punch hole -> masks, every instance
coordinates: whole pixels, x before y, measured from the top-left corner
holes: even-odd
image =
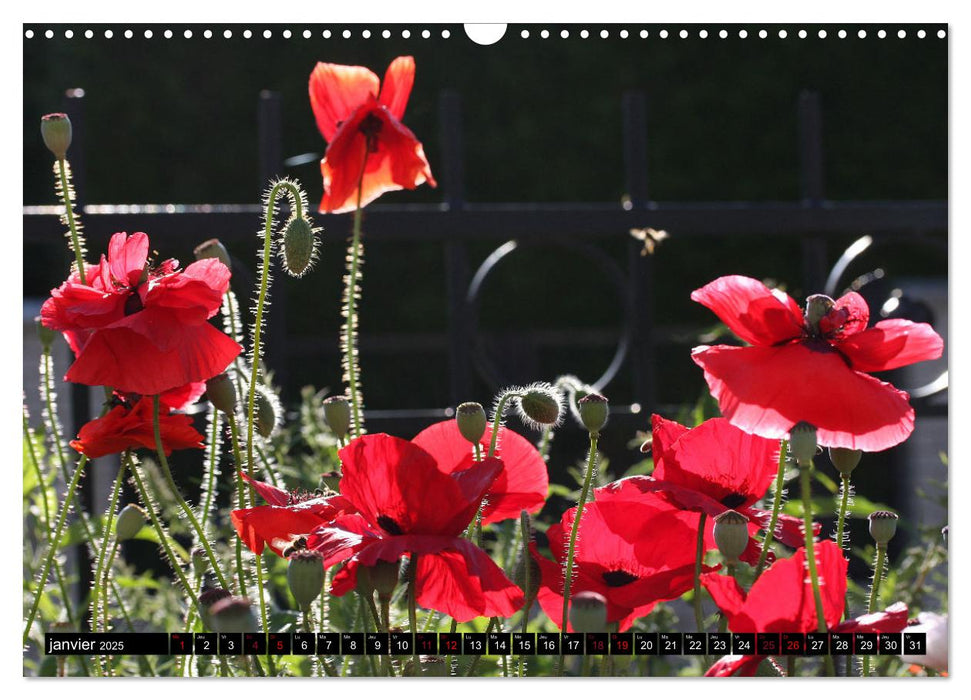
[[[252,34],[251,30],[247,29],[243,31],[243,38],[248,39],[252,38]]]
[[[30,39],[34,38],[34,32],[29,29],[25,31],[25,38]]]
[[[133,38],[134,34],[132,30],[128,29],[129,30],[125,30],[124,35],[126,39],[130,39]]]
[[[589,36],[589,31],[585,29],[580,31],[580,38],[583,39],[587,39]]]
[[[69,29],[65,31],[64,35],[66,39],[72,39],[74,35],[73,31]]]
[[[93,31],[89,29],[90,30],[86,30],[84,34],[85,38],[90,39],[92,39],[94,35]]]
[[[144,34],[144,38],[149,39],[153,38],[154,34],[153,34],[152,30],[145,30]]]
[[[191,39],[193,35],[192,31],[187,29],[186,29],[183,34],[184,38],[187,39]]]
[[[431,36],[431,32],[426,29],[422,31],[421,35],[423,39],[429,39]]]
[[[113,38],[113,31],[109,29],[110,30],[105,30],[104,35],[105,39],[109,39]]]
[[[640,31],[639,35],[641,39],[647,39],[649,35],[649,31],[645,29]],[[626,30],[622,32],[621,31],[621,36],[625,39],[627,35]]]
[[[173,32],[170,30],[165,30],[163,34],[164,38],[169,39],[173,38]]]

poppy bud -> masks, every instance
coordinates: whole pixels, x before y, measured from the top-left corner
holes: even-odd
[[[144,525],[146,520],[146,513],[140,506],[133,504],[127,504],[118,514],[115,526],[116,537],[119,542],[133,539],[140,532]]]
[[[814,334],[818,334],[820,321],[832,310],[835,304],[834,300],[827,296],[822,294],[811,295],[807,299],[805,313],[805,319],[810,331]]]
[[[264,438],[269,438],[272,434],[276,427],[278,422],[278,403],[275,396],[271,394],[269,390],[263,387],[258,387],[256,392],[255,403],[255,427],[258,433]]]
[[[460,432],[465,439],[474,445],[478,444],[484,435],[487,424],[487,420],[484,408],[481,404],[474,402],[467,402],[459,405],[456,410],[456,421]]]
[[[831,461],[838,471],[845,476],[849,476],[858,465],[861,460],[862,455],[862,451],[853,449],[836,447],[829,447],[829,454]]]
[[[745,516],[733,510],[728,510],[714,517],[713,535],[719,550],[723,557],[730,563],[737,563],[748,544],[749,536],[747,524],[748,520]]]
[[[372,566],[367,566],[361,565],[359,569],[367,568],[372,588],[383,598],[390,598],[398,583],[399,577],[399,562],[395,561],[391,562],[379,560]]]
[[[204,590],[199,596],[199,602],[202,609],[201,613],[204,624],[208,629],[213,629],[209,612],[210,608],[220,600],[231,597],[232,593],[222,588],[217,587]]]
[[[251,632],[259,627],[253,611],[251,602],[248,598],[236,596],[228,596],[219,600],[208,609],[208,615],[213,631],[223,633],[240,633]]]
[[[512,580],[523,592],[527,601],[532,601],[536,599],[540,586],[542,573],[538,563],[531,554],[525,557],[521,551],[516,560],[515,567],[513,571]],[[528,586],[526,578],[527,568],[529,577]]]
[[[536,429],[541,429],[545,426],[555,426],[560,423],[563,411],[562,396],[552,385],[542,382],[537,382],[517,392],[519,396],[517,403],[521,420],[527,425]]]
[[[56,337],[56,332],[44,326],[41,320],[41,317],[37,316],[35,320],[37,327],[39,339],[44,349],[49,351]]]
[[[211,378],[206,381],[206,395],[213,406],[218,410],[228,415],[232,415],[235,411],[237,399],[234,383],[226,373],[223,373]]]
[[[805,422],[798,422],[790,431],[790,440],[789,445],[790,453],[800,467],[807,467],[812,465],[812,460],[816,453],[817,447],[816,428]]]
[[[339,492],[339,483],[342,475],[336,471],[330,471],[321,474],[318,482],[320,490],[326,495]]]
[[[315,257],[315,235],[310,223],[304,218],[294,217],[286,226],[283,238],[282,255],[287,272],[294,277],[301,277],[310,267]]]
[[[369,567],[363,566],[358,566],[356,573],[357,574],[355,590],[358,594],[366,598],[373,595],[374,587],[371,581],[371,579]]]
[[[230,255],[224,245],[216,238],[212,238],[195,247],[193,252],[197,261],[209,258],[215,258],[219,260],[231,270],[232,268]]]
[[[583,426],[592,434],[599,433],[606,423],[609,412],[609,404],[607,398],[597,393],[589,393],[577,402],[578,409]]]
[[[898,516],[894,513],[887,511],[875,511],[869,515],[869,532],[878,545],[886,545],[895,534],[897,526]]]
[[[58,160],[63,160],[66,156],[66,152],[72,143],[72,127],[69,117],[63,113],[53,113],[42,116],[41,125],[41,134],[46,147],[53,153]]]
[[[575,632],[602,632],[606,629],[607,617],[606,598],[600,594],[592,591],[584,591],[576,594],[572,597],[570,608],[569,620]]]
[[[323,558],[319,551],[302,549],[290,554],[287,572],[287,582],[300,610],[306,610],[322,591],[324,580]]]
[[[192,567],[195,574],[198,577],[204,576],[210,568],[210,562],[206,550],[202,547],[194,547],[190,553]]]
[[[323,405],[325,419],[328,425],[335,434],[339,440],[343,441],[346,437],[350,428],[351,418],[351,411],[349,403],[345,396],[333,396],[324,400]]]

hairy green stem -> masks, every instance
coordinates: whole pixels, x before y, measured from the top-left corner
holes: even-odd
[[[491,424],[492,433],[487,457],[494,457],[497,448],[498,440],[498,435],[502,426],[503,419],[508,401],[514,398],[521,397],[521,394],[512,391],[508,391],[501,395],[496,405]]]
[[[704,545],[704,534],[707,517],[707,513],[702,512],[699,517],[695,561],[693,591],[693,604],[696,627],[699,632],[705,632],[704,625],[701,597],[701,584],[700,579],[702,571],[705,550]]]
[[[883,571],[885,565],[887,548],[886,543],[881,543],[877,542],[873,578],[868,601],[867,613],[872,614],[876,611],[879,595],[879,588],[881,584]],[[862,659],[862,676],[870,676],[870,657],[866,654]]]
[[[75,255],[80,283],[86,285],[85,263],[83,257],[83,248],[78,231],[78,227],[75,219],[71,195],[72,189],[68,177],[68,167],[64,158],[59,158],[57,162],[62,202],[65,207],[66,216],[71,236],[72,249]]]
[[[809,464],[799,464],[803,509],[806,558],[812,587],[817,621],[817,631],[823,633],[827,632],[827,625],[822,604],[814,543],[813,516],[811,493],[811,476],[812,465],[811,460]],[[824,658],[827,675],[834,676],[835,672],[832,657],[828,655]]]
[[[764,537],[760,554],[755,573],[755,580],[759,577],[766,566],[768,554],[772,544],[782,505],[782,497],[784,489],[784,481],[786,466],[787,440],[783,439],[780,443],[780,450],[777,477],[775,482],[772,513],[769,524]]]

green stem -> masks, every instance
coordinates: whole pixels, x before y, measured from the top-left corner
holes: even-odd
[[[248,395],[247,414],[247,464],[251,477],[253,468],[254,432],[254,423],[256,388],[261,355],[261,338],[264,313],[269,282],[269,271],[271,262],[272,240],[272,229],[276,200],[282,190],[287,190],[295,209],[296,217],[303,218],[301,191],[293,184],[285,179],[273,185],[268,198],[265,216],[264,243],[259,289],[253,329],[253,337],[250,381]]]
[[[886,543],[877,543],[876,548],[876,559],[874,567],[873,579],[870,591],[867,610],[868,614],[872,614],[876,611],[879,595],[879,590],[882,580],[882,575],[885,563],[887,547]],[[863,676],[870,676],[870,656],[863,656]]]
[[[141,478],[137,465],[133,463],[131,469],[137,490],[158,536],[161,545],[173,570],[196,609],[200,615],[202,608],[194,590],[186,578],[181,564],[169,544],[169,537],[158,518],[148,492]]]
[[[62,199],[65,209],[71,236],[72,249],[75,254],[80,283],[86,286],[85,265],[83,258],[82,247],[73,210],[73,203],[70,196],[71,186],[68,180],[66,161],[62,158],[58,158],[58,169]]]
[[[241,473],[242,465],[239,441],[239,432],[235,414],[231,413],[226,415],[230,426],[232,446],[235,464],[235,474],[237,490],[237,507],[241,510],[245,508],[245,489]],[[235,550],[237,575],[240,593],[244,595],[246,588],[246,571],[243,563],[241,538],[236,537]]]
[[[358,205],[354,212],[350,250],[350,265],[345,292],[346,318],[343,333],[345,339],[344,346],[344,357],[346,378],[349,390],[352,415],[351,434],[355,439],[363,433],[363,402],[358,374],[357,341],[357,288],[360,266],[362,209],[360,205],[360,185],[358,191]]]
[[[210,432],[210,450],[205,472],[205,482],[203,503],[201,505],[201,523],[204,528],[208,521],[214,499],[216,488],[216,479],[219,456],[218,444],[220,429],[220,412],[214,406],[210,406],[211,415]]]
[[[848,542],[844,543],[844,528],[850,493],[851,493],[851,483],[849,475],[843,474],[841,477],[841,500],[839,509],[836,536],[836,542],[842,550],[847,548]]]
[[[125,474],[129,465],[128,451],[126,450],[122,457],[118,473],[113,485],[108,507],[106,511],[100,540],[101,544],[94,573],[94,587],[92,592],[91,611],[92,628],[95,632],[99,631],[97,626],[102,617],[99,610],[102,600],[102,577],[108,549],[114,545],[114,538],[110,537],[112,521],[116,516],[116,511],[119,497]]]
[[[414,674],[416,677],[422,675],[419,657],[417,647],[417,632],[418,634],[416,604],[417,594],[416,590],[418,574],[419,554],[412,553],[411,567],[412,571],[411,579],[409,583],[408,598],[408,608],[410,629],[414,637],[412,643]]]
[[[255,557],[255,570],[258,589],[262,630],[264,634],[269,634],[269,630],[263,579],[262,555],[257,554]],[[268,649],[266,657],[267,661],[268,673],[272,676],[276,676],[275,666],[273,658]]]
[[[566,633],[569,619],[569,610],[575,550],[579,527],[589,492],[592,476],[595,469],[597,453],[598,433],[591,432],[589,435],[590,443],[588,459],[582,488],[571,530],[570,540],[568,544],[566,564],[564,572],[563,606],[561,620],[561,631]],[[565,655],[562,644],[558,671],[558,675],[562,675]]]
[[[509,391],[503,394],[497,403],[491,424],[492,433],[487,457],[494,457],[497,446],[498,439],[498,435],[502,426],[503,419],[508,401],[517,397],[521,397],[521,394]]]
[[[229,590],[229,585],[223,574],[205,533],[192,510],[183,498],[172,476],[165,453],[161,437],[159,416],[160,410],[160,397],[156,394],[153,398],[153,427],[157,453],[162,473],[170,490],[195,531],[199,541],[205,550],[210,561],[211,567],[219,581],[222,588]]]
[[[701,584],[700,580],[705,552],[704,543],[704,535],[707,516],[707,513],[702,512],[699,518],[696,549],[694,576],[693,599],[693,606],[697,630],[700,632],[705,632],[701,599]]]
[[[817,631],[823,633],[827,632],[827,625],[822,604],[814,543],[813,520],[813,513],[811,495],[811,475],[812,465],[811,460],[809,464],[799,464],[801,486],[803,505],[804,528],[806,557],[813,593],[817,623]],[[827,675],[831,676],[835,675],[832,657],[827,654],[825,661]]]
[[[780,450],[778,468],[774,491],[773,506],[770,521],[764,537],[760,554],[755,573],[755,580],[759,577],[766,565],[768,553],[770,551],[782,506],[782,497],[784,489],[784,479],[786,467],[787,440],[783,439],[780,443]]]
[[[49,575],[53,560],[62,540],[65,522],[76,492],[82,474],[88,458],[83,454],[69,484],[63,501],[61,505],[54,531],[42,568],[41,574],[37,580],[35,596],[27,618],[22,640],[23,646],[27,645],[31,628],[36,617],[45,584]]]

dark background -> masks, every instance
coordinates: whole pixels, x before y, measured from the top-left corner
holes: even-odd
[[[620,25],[586,25],[591,38],[559,38],[559,26],[544,41],[537,26],[511,25],[498,45],[483,48],[468,40],[460,26],[431,25],[432,38],[420,38],[425,26],[369,25],[371,39],[359,38],[364,25],[331,26],[332,38],[321,39],[322,25],[292,26],[293,38],[281,38],[285,25],[228,25],[234,38],[223,39],[224,25],[170,25],[175,37],[162,38],[163,26],[113,25],[114,39],[103,39],[105,25],[93,26],[95,39],[82,38],[86,25],[72,25],[74,39],[44,39],[42,26],[24,44],[24,204],[54,204],[50,159],[38,135],[39,116],[62,109],[66,89],[84,88],[84,189],[78,194],[84,203],[257,203],[262,193],[257,142],[257,99],[262,89],[281,93],[284,157],[317,154],[286,173],[301,180],[314,209],[322,193],[318,162],[325,145],[315,126],[307,95],[307,81],[316,61],[366,65],[381,77],[393,57],[411,53],[417,62],[416,80],[404,121],[423,142],[433,173],[442,178],[438,92],[449,88],[462,96],[466,192],[469,202],[620,202],[625,193],[621,98],[626,91],[641,90],[647,95],[649,196],[655,201],[798,201],[800,197],[797,103],[801,90],[818,91],[822,112],[826,200],[947,200],[948,188],[948,44],[928,25],[928,38],[896,37],[897,26],[883,25],[889,36],[856,38],[857,26],[847,25],[849,37],[815,38],[820,25],[786,26],[790,37],[778,39],[778,25],[768,25],[769,39],[756,37],[761,26],[747,26],[748,38],[739,40],[737,24],[726,40],[716,37],[721,25],[708,26],[709,38],[678,39],[679,26],[667,25],[668,39],[660,39],[657,26],[627,26],[631,37],[619,39]],[[614,289],[583,256],[548,248],[525,251],[490,278],[482,300],[481,323],[496,357],[511,381],[552,380],[566,371],[592,381],[612,357],[622,315]],[[440,242],[384,242],[367,247],[361,322],[365,400],[371,410],[448,406],[447,348],[415,352],[399,334],[444,334],[449,320]],[[740,274],[777,281],[799,301],[816,289],[803,289],[801,250],[797,238],[747,235],[682,239],[672,230],[655,255],[655,321],[673,340],[659,349],[654,392],[659,406],[671,413],[705,395],[704,381],[687,352],[717,319],[689,298],[690,292],[722,274]],[[325,228],[319,268],[303,280],[275,279],[286,287],[288,332],[293,339],[333,338],[333,352],[288,365],[282,399],[292,405],[304,383],[340,389],[337,349],[340,292],[347,224],[319,214],[314,220]],[[62,281],[70,259],[64,248],[26,239],[23,294],[42,297]],[[921,245],[905,243],[882,251],[872,263],[893,276],[947,276],[945,255]],[[604,341],[593,348],[562,350],[553,345],[525,364],[515,354],[520,333],[531,330],[601,333]],[[250,297],[257,244],[255,232],[228,245],[245,269],[234,270],[234,286],[242,298]],[[372,206],[441,202],[442,192],[422,185],[417,191],[386,194]],[[629,232],[620,231],[591,242],[623,266]],[[638,457],[623,447],[634,436],[628,429],[605,445],[620,472]],[[191,261],[191,246],[151,239],[162,256]],[[619,405],[633,400],[624,372],[604,392]],[[88,219],[89,250],[101,252],[111,233]],[[827,238],[826,261],[833,264],[855,235]],[[469,244],[474,269],[497,244],[478,240]],[[477,377],[474,399],[488,405],[496,387]],[[890,499],[886,479],[874,478],[873,493],[862,483],[859,492]],[[212,231],[228,240],[241,232]]]

